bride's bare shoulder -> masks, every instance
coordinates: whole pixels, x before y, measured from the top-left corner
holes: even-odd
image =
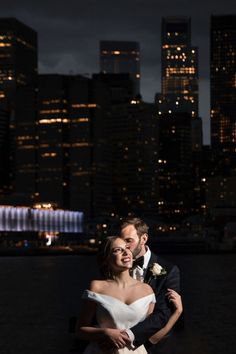
[[[141,287],[142,292],[146,295],[152,294],[153,292],[153,291],[152,287],[148,284],[147,283],[143,283],[139,282],[139,286]]]
[[[90,284],[89,290],[94,291],[92,292],[96,292],[98,293],[103,292],[104,288],[108,287],[107,286],[107,281],[105,280],[92,280]]]

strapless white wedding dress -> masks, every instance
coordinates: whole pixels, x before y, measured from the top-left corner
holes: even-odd
[[[150,302],[151,304],[156,302],[154,293],[141,298],[128,305],[116,298],[108,295],[101,294],[86,290],[84,293],[82,298],[97,302],[96,318],[99,327],[104,328],[111,328],[128,329],[132,327],[138,323],[146,318]],[[146,354],[147,352],[144,346],[141,346],[136,349],[130,349],[126,348],[122,349],[116,349],[118,350],[112,353],[116,354],[124,354],[129,353],[142,354]],[[91,342],[85,350],[83,354],[103,354],[95,342]]]

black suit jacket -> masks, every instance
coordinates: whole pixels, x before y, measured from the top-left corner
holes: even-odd
[[[145,343],[153,334],[159,330],[164,327],[172,313],[172,307],[165,295],[168,288],[173,289],[179,293],[180,293],[180,273],[178,267],[165,260],[151,252],[151,257],[148,266],[147,270],[144,277],[144,282],[148,282],[153,289],[156,297],[156,302],[154,310],[152,314],[148,316],[145,320],[132,327],[131,330],[134,334],[135,338],[135,345],[139,346]],[[166,271],[166,274],[154,277],[151,272],[149,268],[152,267],[153,263],[157,263],[163,267]]]

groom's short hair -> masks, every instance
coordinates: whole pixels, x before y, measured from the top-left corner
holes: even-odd
[[[141,218],[133,217],[129,217],[123,220],[120,227],[121,231],[126,227],[130,225],[133,225],[135,228],[137,232],[137,234],[140,238],[144,233],[148,234],[149,227]]]

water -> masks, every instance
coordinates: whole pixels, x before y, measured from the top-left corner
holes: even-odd
[[[69,354],[72,342],[68,329],[68,319],[72,316],[77,315],[79,311],[81,292],[87,287],[89,280],[97,275],[95,256],[50,256],[46,257],[6,257],[0,258],[0,280],[1,284],[0,301],[0,354]],[[182,286],[184,299],[185,317],[185,329],[177,333],[177,354],[236,354],[236,288],[235,284],[236,274],[236,255],[230,254],[228,255],[173,255],[164,257],[179,265],[182,273]]]

